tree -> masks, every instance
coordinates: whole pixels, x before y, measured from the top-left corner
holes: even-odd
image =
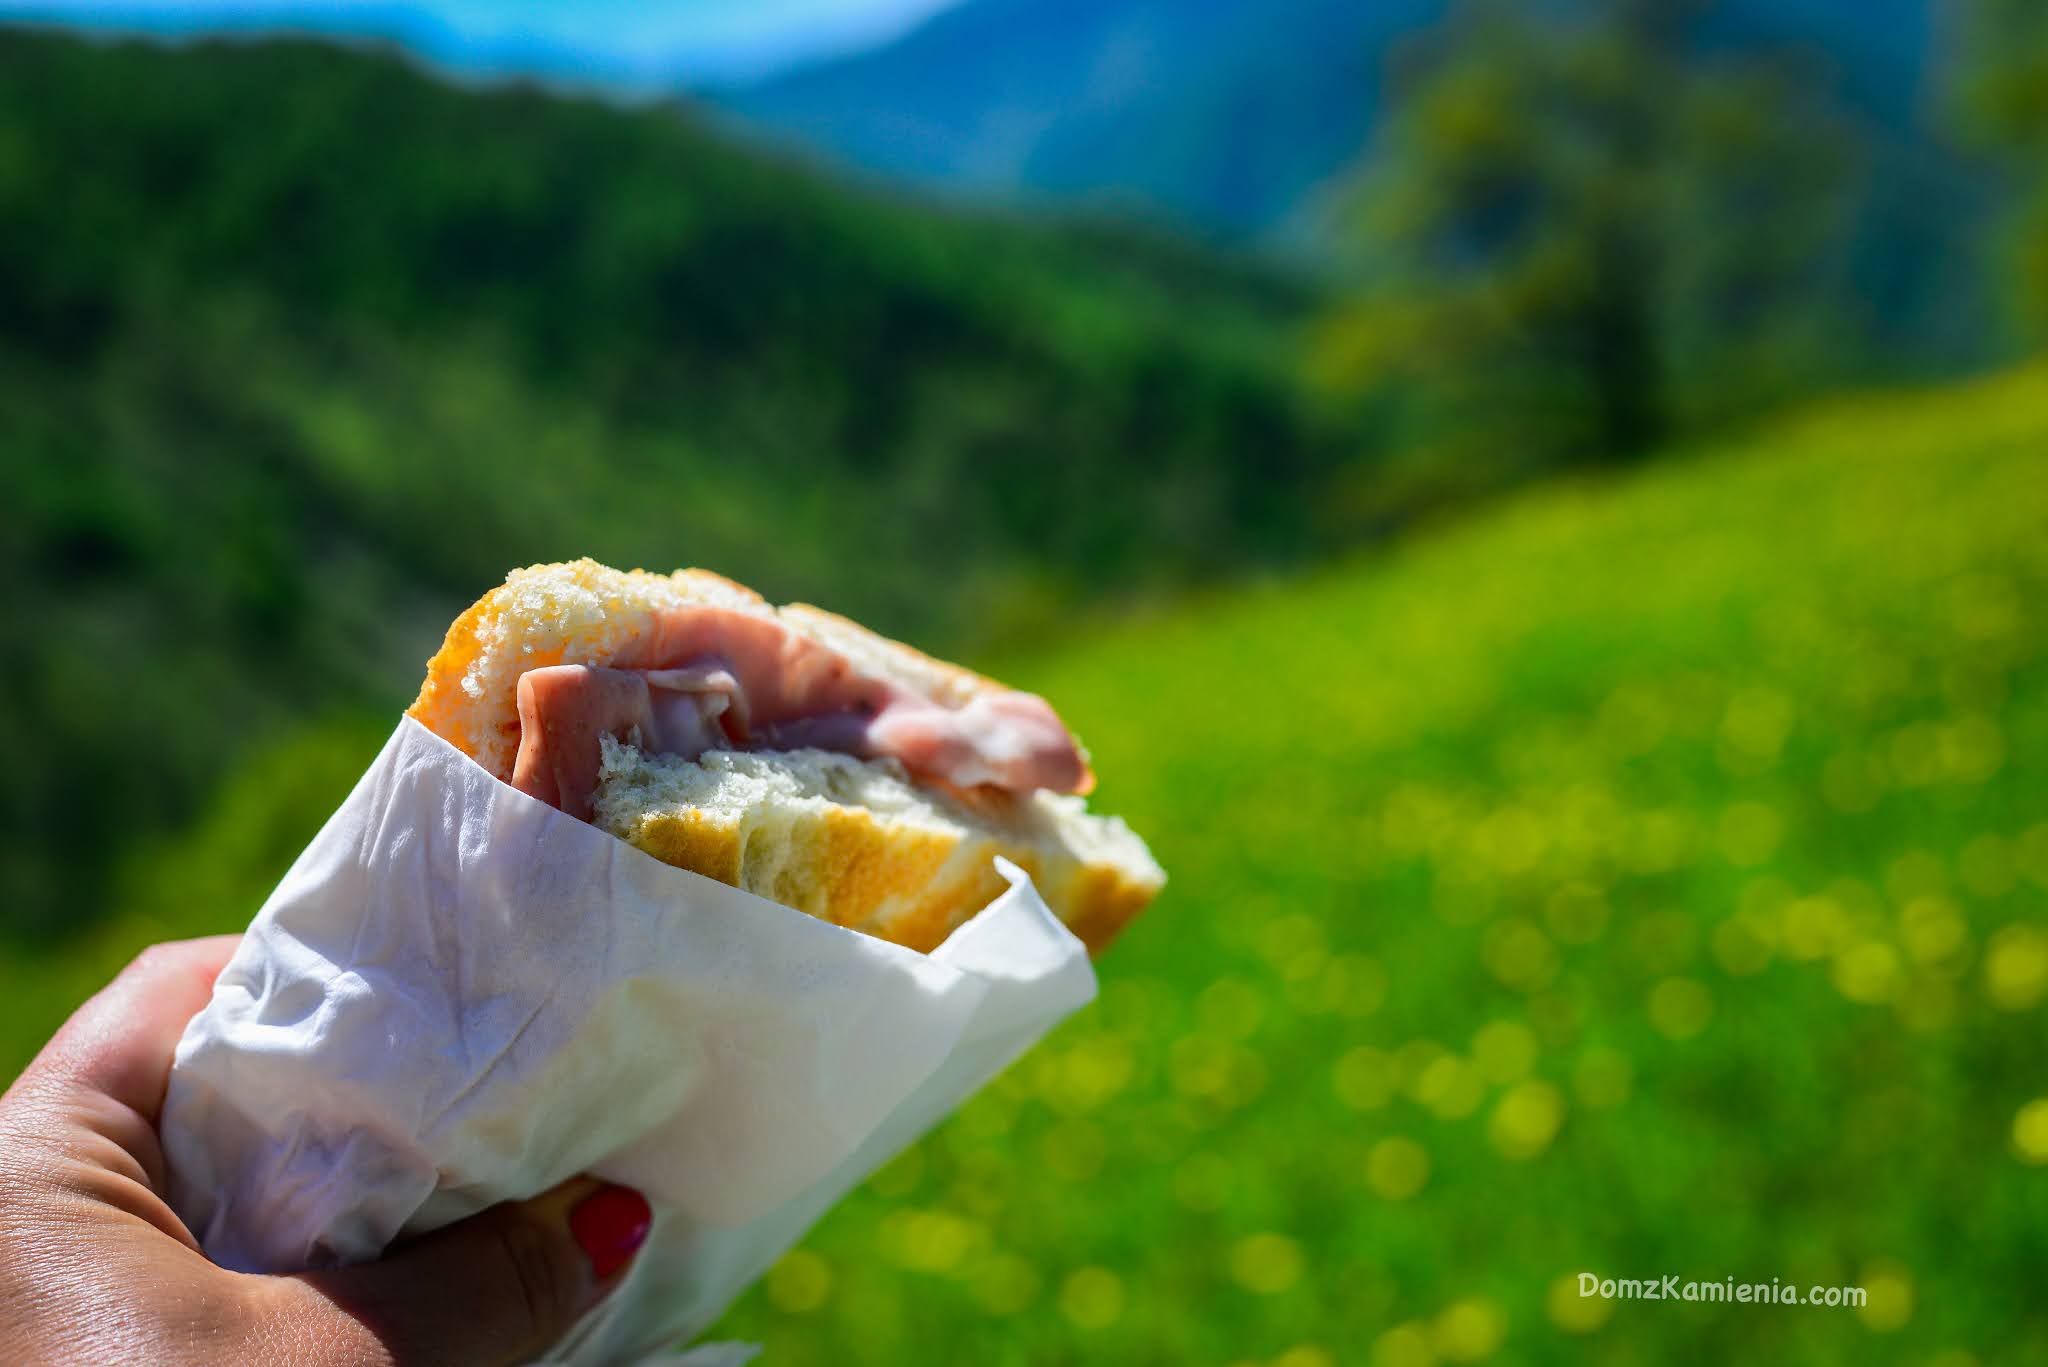
[[[1503,4],[1469,3],[1429,37],[1394,83],[1394,107],[1342,219],[1361,263],[1362,285],[1318,330],[1313,362],[1323,377],[1380,394],[1413,445],[1454,459],[1516,464],[1636,457],[1676,434],[1779,398],[1829,366],[1846,326],[1837,250],[1848,225],[1851,149],[1846,135],[1786,65],[1747,56],[1710,56],[1694,34],[1703,5],[1664,0],[1607,0],[1569,18],[1530,19]]]
[[[2017,296],[2026,321],[2035,331],[2048,331],[2048,8],[2038,0],[1975,0],[1966,18],[1962,47],[1962,106],[1970,131],[2009,160],[2022,192],[2019,207],[2009,223],[2015,268],[2023,286]]]

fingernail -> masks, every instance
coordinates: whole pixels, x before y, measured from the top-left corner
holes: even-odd
[[[651,1227],[651,1208],[641,1193],[622,1185],[608,1184],[578,1203],[568,1216],[572,1235],[587,1257],[597,1280],[606,1280],[622,1268],[646,1241]]]

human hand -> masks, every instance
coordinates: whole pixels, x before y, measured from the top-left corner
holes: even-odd
[[[616,1285],[647,1233],[651,1214],[639,1193],[582,1177],[525,1202],[503,1204],[395,1249],[375,1263],[289,1277],[234,1273],[210,1263],[165,1200],[165,1163],[156,1128],[175,1045],[188,1020],[204,1005],[239,936],[152,946],[78,1011],[0,1099],[0,1339],[12,1364],[166,1364],[256,1362],[298,1367],[494,1366],[533,1358]]]

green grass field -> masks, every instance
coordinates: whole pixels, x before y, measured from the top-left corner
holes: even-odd
[[[718,1333],[766,1341],[771,1365],[877,1362],[1648,1363],[1695,1360],[1969,1364],[2048,1360],[2048,601],[2048,370],[1952,391],[1847,402],[1612,482],[1551,488],[1321,577],[1218,597],[1098,633],[1009,671],[1058,703],[1094,749],[1106,803],[1147,834],[1174,881],[1102,964],[1103,999],[852,1198],[733,1311]],[[238,924],[386,729],[374,719],[311,733],[232,784],[185,842],[133,854],[116,928],[57,961],[0,961],[5,1062],[18,1065],[76,997],[143,938]],[[1863,1309],[1582,1301],[1578,1272],[1865,1287]]]

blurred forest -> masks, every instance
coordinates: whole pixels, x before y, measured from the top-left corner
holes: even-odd
[[[1400,408],[1417,454],[1483,470],[1489,460],[1535,465],[1642,457],[1680,433],[1845,379],[1869,359],[1849,272],[1858,176],[1856,139],[1795,67],[1697,53],[1680,7],[1631,1],[1611,5],[1605,23],[1560,27],[1501,6],[1473,7],[1416,56],[1383,157],[1353,193],[1358,246],[1373,282],[1324,331],[1325,363],[1382,383]]]
[[[1303,286],[1163,240],[921,213],[735,152],[671,112],[628,113],[524,91],[464,94],[385,59],[298,44],[167,50],[13,35],[0,37],[0,436],[9,456],[1,555],[16,598],[4,686],[9,716],[38,718],[18,751],[28,779],[5,798],[6,928],[52,930],[90,913],[105,834],[77,813],[112,799],[133,835],[175,820],[249,741],[339,705],[395,707],[449,616],[518,563],[588,554],[626,565],[711,564],[774,595],[810,594],[898,631],[965,642],[1039,631],[1080,596],[1128,597],[1236,566],[1298,559],[1343,537],[1313,497],[1335,468],[1361,456],[1290,379],[1290,331],[1311,301]]]
[[[387,56],[289,42],[161,46],[0,34],[0,440],[7,452],[0,560],[17,591],[3,684],[24,777],[5,796],[6,934],[47,935],[92,921],[104,898],[104,834],[78,812],[112,802],[131,837],[175,829],[242,754],[332,712],[389,715],[446,617],[516,563],[586,553],[627,564],[710,563],[777,596],[809,596],[942,648],[969,652],[1046,638],[1077,610],[1108,611],[1235,575],[1303,565],[1550,468],[1629,457],[1826,386],[1897,371],[1897,353],[1866,346],[1846,249],[1872,194],[1840,118],[1779,65],[1716,51],[1686,26],[1711,7],[1620,3],[1539,30],[1493,6],[1469,6],[1410,53],[1339,233],[1369,270],[1332,277],[1208,251],[1154,230],[936,209],[738,147],[685,108],[628,110],[523,88],[457,90]],[[1986,125],[2021,146],[2039,125],[1985,81]]]
[[[2036,340],[2048,332],[2048,8],[2027,0],[1977,0],[1966,9],[1962,93],[1967,126],[1982,143],[1997,151],[2024,196],[2005,243],[2004,261],[2022,288],[2008,293],[2025,327]]]

